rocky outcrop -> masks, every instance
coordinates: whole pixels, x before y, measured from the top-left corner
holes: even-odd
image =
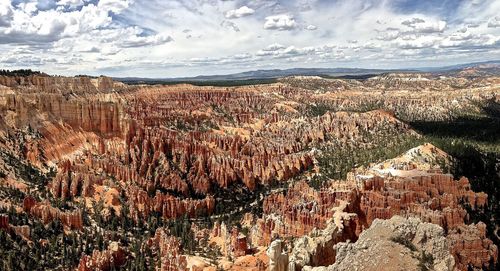
[[[283,252],[284,248],[284,244],[282,240],[278,239],[273,241],[267,250],[266,253],[269,258],[269,266],[268,270],[271,271],[288,271],[288,266],[289,262],[287,253]]]
[[[239,232],[237,228],[233,228],[231,232],[231,240],[232,248],[232,253],[234,257],[239,257],[247,255],[249,251],[248,243],[247,241],[247,237],[241,233]]]
[[[364,186],[361,191],[360,210],[365,219],[364,223],[369,226],[375,218],[388,219],[395,215],[414,215],[420,217],[424,221],[433,223],[441,226],[448,230],[460,225],[464,224],[467,213],[460,203],[464,202],[468,204],[473,208],[481,208],[485,202],[485,193],[475,193],[471,191],[469,182],[465,177],[456,182],[451,175],[437,173],[415,172],[409,172],[410,176],[389,177],[383,178],[382,187],[372,186]],[[368,179],[363,183],[371,183],[374,179]],[[373,177],[380,182],[381,177]]]
[[[51,182],[49,186],[53,196],[57,198],[65,199],[74,198],[78,196],[89,197],[93,195],[93,186],[102,184],[104,178],[91,173],[89,168],[83,165],[72,165],[70,161],[64,161],[59,164],[58,173]]]
[[[263,209],[265,214],[279,214],[283,216],[283,225],[288,229],[279,231],[282,235],[297,236],[309,233],[314,227],[324,228],[326,221],[332,217],[335,211],[331,207],[336,207],[342,202],[348,202],[347,212],[357,213],[363,226],[367,228],[377,218],[388,219],[395,215],[412,215],[421,217],[423,220],[437,224],[448,230],[460,225],[464,224],[467,214],[461,203],[466,203],[473,208],[483,208],[487,200],[487,194],[471,192],[469,181],[465,178],[455,181],[451,175],[437,172],[412,171],[405,172],[406,176],[358,176],[355,181],[347,182],[332,182],[331,186],[317,191],[311,188],[304,182],[299,182],[284,194],[280,193],[272,194],[264,200]]]
[[[83,225],[83,221],[82,214],[81,210],[78,209],[73,211],[61,211],[60,209],[52,207],[49,202],[36,203],[36,204],[30,208],[29,213],[34,216],[42,220],[45,225],[54,220],[60,220],[62,224],[66,227],[70,229],[82,229]]]
[[[252,191],[259,185],[267,185],[274,181],[282,182],[314,167],[314,159],[312,154],[306,150],[316,143],[323,142],[330,138],[336,138],[341,142],[360,140],[367,135],[363,132],[390,128],[403,133],[407,132],[408,127],[387,114],[372,112],[362,114],[350,113],[328,113],[318,118],[312,118],[308,120],[303,117],[294,118],[273,112],[274,100],[263,97],[261,93],[244,88],[234,91],[202,88],[194,90],[184,89],[180,91],[173,87],[156,89],[154,93],[149,90],[141,90],[136,93],[128,112],[131,118],[137,121],[137,125],[131,128],[126,137],[128,150],[126,161],[138,175],[146,179],[139,182],[144,189],[147,183],[185,194],[188,186],[192,186],[196,193],[205,194],[213,191],[216,187],[227,188],[233,184],[243,183]],[[196,127],[201,126],[208,117],[219,125],[220,130],[213,130],[209,132],[160,129],[159,120],[173,127],[179,126],[179,120],[183,120],[182,125]],[[258,117],[262,119],[264,125],[256,127],[243,123],[234,123],[234,119],[241,118],[241,107],[248,111],[249,121]],[[177,177],[186,174],[187,178],[183,180]],[[283,91],[279,88],[269,87],[275,91]],[[250,112],[255,110],[263,111],[258,114]],[[207,112],[207,116],[196,112]]]
[[[80,260],[78,267],[78,271],[108,271],[117,269],[121,266],[126,262],[127,258],[126,252],[121,248],[117,242],[113,242],[109,244],[108,249],[104,251],[100,251],[94,250],[90,256],[84,255]]]
[[[290,257],[290,262],[289,266],[291,270],[300,270],[304,267],[309,265],[316,266],[327,266],[334,263],[336,259],[336,251],[334,247],[335,244],[349,240],[356,240],[357,238],[356,230],[359,223],[357,215],[352,213],[346,213],[347,203],[345,202],[336,208],[332,218],[327,223],[326,229],[315,229],[308,234],[299,238],[294,242]]]
[[[115,82],[110,78],[106,77],[92,78],[83,76],[81,77],[58,77],[42,75],[31,75],[26,77],[18,76],[0,76],[0,84],[24,92],[32,91],[50,93],[71,93],[86,94],[102,92],[109,92],[113,90],[115,86]],[[117,87],[122,88],[122,84],[116,84]]]
[[[237,227],[234,227],[229,231],[224,222],[220,223],[219,222],[215,222],[210,235],[210,240],[218,239],[221,241],[217,242],[221,250],[222,255],[229,257],[235,258],[247,255],[250,251],[250,247],[248,243],[247,237],[240,232]]]
[[[16,133],[17,141],[11,142],[13,150],[21,147],[19,155],[34,165],[42,168],[48,165],[53,166],[62,160],[74,159],[74,155],[88,150],[95,154],[116,153],[117,139],[122,138],[130,123],[124,116],[122,105],[117,97],[111,95],[102,97],[100,96],[88,98],[76,97],[67,97],[57,94],[16,94],[4,94],[5,104],[0,106],[1,114],[9,117],[6,123],[8,130],[21,131]]]
[[[269,238],[262,236],[253,239],[259,239],[259,244],[268,245],[264,242],[274,235],[295,237],[299,237],[309,233],[315,228],[323,229],[327,226],[327,221],[331,219],[336,211],[337,207],[343,206],[343,208],[354,209],[354,205],[357,201],[358,196],[355,189],[344,189],[344,185],[339,182],[338,187],[330,189],[326,188],[318,191],[310,187],[304,182],[298,182],[288,190],[286,194],[280,193],[273,194],[264,199],[263,204],[264,218],[257,221],[260,228],[259,232]],[[280,219],[275,219],[274,215],[280,215]],[[356,226],[352,229],[356,230]]]
[[[30,226],[26,225],[21,225],[23,226],[11,226],[15,234],[22,237],[25,240],[30,240],[31,231]]]
[[[418,218],[410,218],[406,219],[398,216],[395,216],[388,220],[375,220],[370,227],[361,234],[356,242],[338,243],[335,247],[337,254],[336,262],[326,268],[305,268],[302,270],[422,270],[423,267],[427,270],[435,270],[450,271],[455,270],[455,261],[450,252],[450,244],[442,228],[434,224],[421,222]]]
[[[129,199],[131,217],[137,220],[141,218],[145,218],[149,216],[150,212],[154,211],[160,214],[167,219],[172,219],[179,218],[185,215],[191,218],[202,215],[209,215],[213,212],[215,204],[215,200],[212,196],[208,196],[204,199],[199,200],[189,199],[181,199],[174,196],[161,193],[158,190],[154,197],[150,197],[145,191],[135,187],[130,187],[127,191],[127,196]]]
[[[102,92],[105,91],[109,91],[114,89],[116,85],[118,87],[123,87],[124,85],[117,83],[114,82],[112,78],[107,77],[103,76],[101,76],[97,78],[97,80],[94,79],[92,83],[97,86],[96,87],[97,89]]]
[[[18,226],[14,226],[9,223],[9,217],[8,215],[0,214],[0,230],[3,230],[9,233],[18,235],[19,236],[25,240],[31,243],[30,238],[30,228],[28,225]]]
[[[489,240],[485,238],[484,224],[466,225],[467,213],[463,206],[465,204],[478,211],[486,205],[486,194],[472,192],[468,179],[453,180],[452,175],[444,174],[435,169],[424,171],[415,169],[397,170],[393,169],[386,173],[376,168],[363,175],[358,175],[343,182],[334,182],[318,191],[312,189],[305,183],[299,182],[285,193],[275,193],[266,198],[263,205],[264,216],[253,226],[251,240],[270,240],[273,235],[284,237],[300,237],[294,244],[290,259],[297,271],[306,266],[327,266],[336,262],[337,252],[333,245],[348,240],[355,242],[362,232],[367,229],[378,219],[390,219],[395,216],[416,217],[427,223],[431,223],[442,227],[449,235],[443,235],[448,241],[448,251],[454,258],[456,267],[463,270],[470,266],[481,268],[497,261],[497,247]]]
[[[0,228],[3,229],[8,229],[10,226],[9,222],[9,218],[8,215],[6,215],[2,214],[1,216],[0,214]]]
[[[24,198],[23,203],[23,210],[28,213],[30,212],[33,207],[37,204],[36,200],[32,197],[30,196],[28,196]]]
[[[198,194],[205,194],[213,190],[214,185],[222,188],[226,188],[235,183],[243,183],[252,190],[258,184],[267,184],[274,180],[282,181],[294,176],[313,166],[313,161],[310,155],[306,153],[280,154],[257,154],[249,156],[243,153],[254,153],[252,144],[247,144],[237,137],[221,136],[205,133],[191,133],[183,135],[176,132],[157,130],[137,131],[133,134],[129,134],[130,140],[128,157],[130,165],[139,175],[144,177],[146,182],[185,194],[189,183]],[[186,180],[182,180],[178,176],[187,174]],[[212,144],[222,149],[212,148]],[[226,155],[232,153],[231,157]],[[273,148],[267,151],[272,152]]]
[[[40,113],[47,113],[56,120],[61,120],[76,130],[80,130],[97,133],[105,137],[120,136],[125,124],[123,119],[123,110],[119,100],[115,100],[112,95],[108,98],[99,96],[91,98],[85,98],[77,97],[69,99],[63,95],[53,94],[31,94],[29,95],[14,94],[10,95],[6,95],[6,102],[5,109],[15,112],[18,115],[16,120],[18,124],[29,122],[31,117],[36,116]],[[43,125],[39,125],[41,129],[41,133],[48,132],[43,130]],[[38,128],[36,124],[33,125]]]
[[[452,255],[457,259],[457,269],[464,270],[470,267],[478,269],[487,269],[492,267],[491,264],[498,262],[498,247],[494,245],[492,241],[486,237],[486,226],[482,221],[477,224],[467,225],[462,225],[453,229],[448,235],[447,238],[449,241]]]
[[[149,248],[158,253],[160,261],[160,265],[159,270],[164,271],[183,271],[187,270],[187,266],[186,257],[181,254],[180,245],[179,241],[174,237],[169,235],[165,229],[161,228],[155,232],[155,236],[148,240],[147,244]]]
[[[453,162],[452,158],[441,150],[430,144],[425,144],[412,149],[400,156],[375,165],[370,169],[355,176],[350,176],[357,181],[360,191],[360,208],[365,225],[369,225],[374,218],[387,219],[395,215],[411,215],[418,216],[424,221],[437,224],[448,230],[464,224],[468,217],[464,207],[466,205],[476,211],[481,211],[486,205],[488,201],[488,195],[483,192],[474,193],[467,178],[463,177],[458,180],[454,180],[451,174],[442,174],[441,166],[446,166]]]
[[[344,111],[368,110],[378,108],[394,112],[397,117],[406,121],[438,121],[451,120],[460,116],[464,111],[480,113],[482,105],[488,100],[497,96],[498,77],[484,77],[468,78],[449,76],[438,77],[430,74],[407,74],[386,74],[373,77],[366,80],[346,80],[305,77],[296,77],[286,78],[279,80],[284,84],[283,88],[287,90],[283,94],[298,101],[303,100],[335,110]],[[486,94],[485,89],[492,90]]]

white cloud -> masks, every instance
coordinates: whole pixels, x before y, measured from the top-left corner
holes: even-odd
[[[228,19],[240,18],[254,14],[255,10],[252,9],[246,6],[243,6],[239,8],[234,10],[230,10],[225,13],[225,17]]]
[[[303,0],[234,0],[230,1],[208,0],[38,0],[14,1],[0,0],[0,66],[23,68],[32,65],[50,73],[80,73],[141,76],[185,76],[212,73],[227,73],[259,68],[286,68],[298,66],[321,67],[346,66],[409,67],[426,64],[428,60],[457,62],[478,61],[485,59],[500,59],[500,1],[461,1],[444,12],[440,4],[430,9],[417,1],[413,10],[401,10],[400,1],[351,0],[347,1]]]
[[[286,47],[281,44],[277,43],[275,43],[268,46],[268,47],[263,50],[268,51],[276,51],[281,49],[285,49]]]
[[[434,37],[430,36],[424,36],[415,38],[411,39],[405,40],[400,40],[396,42],[396,44],[399,48],[404,49],[418,49],[427,48],[435,46],[438,42],[439,38]]]
[[[26,13],[28,14],[32,14],[36,12],[38,10],[37,5],[37,1],[26,1],[28,2],[23,2],[18,5],[18,7]],[[10,0],[9,1],[10,3]]]
[[[98,4],[98,7],[103,9],[107,11],[110,11],[117,14],[128,8],[133,1],[134,0],[100,0]]]
[[[317,30],[317,26],[313,25],[309,25],[305,28],[308,30],[312,31]]]
[[[412,29],[412,31],[419,33],[428,33],[443,32],[445,29],[447,24],[446,22],[441,20],[429,21],[419,18],[413,18],[410,20],[406,20],[402,22],[402,25],[404,25]]]
[[[386,41],[391,41],[396,39],[400,37],[400,31],[398,30],[386,30],[381,33],[381,34],[376,37],[376,39]]]
[[[224,28],[234,30],[232,31],[238,32],[240,31],[239,27],[236,24],[236,23],[229,21],[225,20],[221,22],[221,26]]]
[[[36,5],[28,5],[37,2],[24,3],[12,12],[12,18],[9,22],[8,28],[0,29],[0,44],[5,43],[28,44],[53,42],[65,38],[78,37],[95,30],[107,28],[111,25],[112,19],[110,12],[118,13],[124,10],[130,1],[106,0],[101,0],[97,5],[91,4],[84,6],[78,11],[65,12],[64,10],[56,9],[41,11],[36,11]],[[145,44],[156,43],[160,44],[165,38],[148,35],[144,35],[140,37],[132,36],[129,38],[135,42],[144,42]],[[76,3],[72,0],[64,2],[65,4]],[[119,31],[119,28],[114,31]],[[0,11],[4,8],[0,8]]]
[[[495,28],[500,27],[500,16],[497,16],[493,18],[488,22],[488,27],[493,28]]]
[[[119,43],[120,46],[124,48],[137,47],[151,46],[164,44],[173,41],[172,37],[171,37],[167,35],[159,34],[160,35],[147,36],[143,36],[133,35],[124,40]]]
[[[281,30],[279,31],[290,30],[294,29],[298,26],[293,16],[286,14],[281,14],[283,15],[278,15],[266,17],[265,20],[264,29],[271,30]]]
[[[76,7],[81,6],[85,4],[85,1],[83,0],[58,0],[56,4],[59,6],[65,6]]]
[[[415,30],[419,32],[420,33],[428,33],[439,32],[443,32],[446,27],[447,23],[444,21],[438,21],[436,22],[420,24],[417,24],[415,28]]]
[[[10,3],[10,1],[0,1],[0,27],[9,27],[11,22],[13,18],[13,14],[12,7]]]
[[[411,27],[413,27],[417,24],[423,23],[427,22],[423,19],[419,18],[411,18],[413,19],[403,21],[401,24]]]

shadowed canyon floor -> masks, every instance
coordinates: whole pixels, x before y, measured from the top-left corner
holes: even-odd
[[[500,158],[499,118],[500,77],[490,74],[484,75],[479,68],[451,74],[410,73],[386,74],[359,79],[336,79],[316,77],[287,77],[270,84],[220,87],[187,85],[127,85],[105,77],[52,77],[42,74],[0,75],[0,269],[7,270],[386,270],[494,270],[498,267]]]

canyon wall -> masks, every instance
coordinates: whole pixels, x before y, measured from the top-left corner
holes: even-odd
[[[498,261],[498,249],[491,240],[485,238],[485,227],[483,223],[467,225],[468,217],[464,204],[480,212],[487,202],[487,194],[471,192],[469,181],[465,177],[455,181],[451,175],[441,173],[436,170],[423,171],[411,169],[398,171],[396,175],[375,174],[376,170],[369,171],[372,176],[358,175],[347,182],[332,182],[329,186],[317,191],[311,188],[304,182],[299,182],[285,193],[272,194],[264,200],[264,215],[253,228],[251,239],[254,245],[269,245],[274,235],[281,238],[300,237],[291,246],[290,262],[298,271],[305,266],[327,266],[336,263],[336,250],[332,249],[335,244],[349,240],[354,243],[377,219],[390,219],[395,216],[416,217],[423,222],[430,223],[443,227],[448,245],[447,250],[454,258],[454,266],[460,270],[466,270],[468,266],[480,269]]]

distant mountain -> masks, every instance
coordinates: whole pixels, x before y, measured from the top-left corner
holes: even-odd
[[[267,80],[291,76],[314,76],[362,79],[370,76],[388,73],[411,72],[427,72],[440,74],[453,73],[462,73],[466,70],[468,76],[478,76],[485,75],[500,74],[500,61],[496,60],[492,61],[462,64],[440,67],[429,67],[410,69],[373,69],[351,68],[303,68],[281,69],[259,70],[249,71],[238,73],[223,75],[211,75],[191,77],[165,78],[145,78],[135,77],[115,78],[113,79],[127,83],[178,83],[182,82],[191,83],[234,81],[246,81]]]
[[[438,67],[431,67],[419,68],[416,70],[427,72],[445,72],[460,71],[466,69],[474,68],[489,67],[500,67],[500,60],[491,60],[493,61],[476,62],[470,63],[466,63],[454,65]]]
[[[260,79],[277,78],[291,76],[335,76],[354,75],[379,74],[389,72],[394,70],[373,69],[345,68],[295,68],[291,69],[282,70],[278,69],[268,70],[261,70],[251,71],[227,75],[201,76],[190,78],[183,78],[181,79],[200,80],[239,80]]]
[[[252,80],[267,79],[272,79],[290,76],[325,76],[334,77],[367,75],[372,74],[379,74],[391,72],[411,71],[409,70],[399,70],[377,69],[344,68],[343,68],[295,68],[291,69],[287,69],[257,70],[225,75],[214,75],[190,77],[168,78],[139,78],[135,77],[119,78],[115,78],[116,80],[124,82],[135,82],[139,81],[148,82],[156,82],[160,81],[169,82],[191,82],[214,81]]]

